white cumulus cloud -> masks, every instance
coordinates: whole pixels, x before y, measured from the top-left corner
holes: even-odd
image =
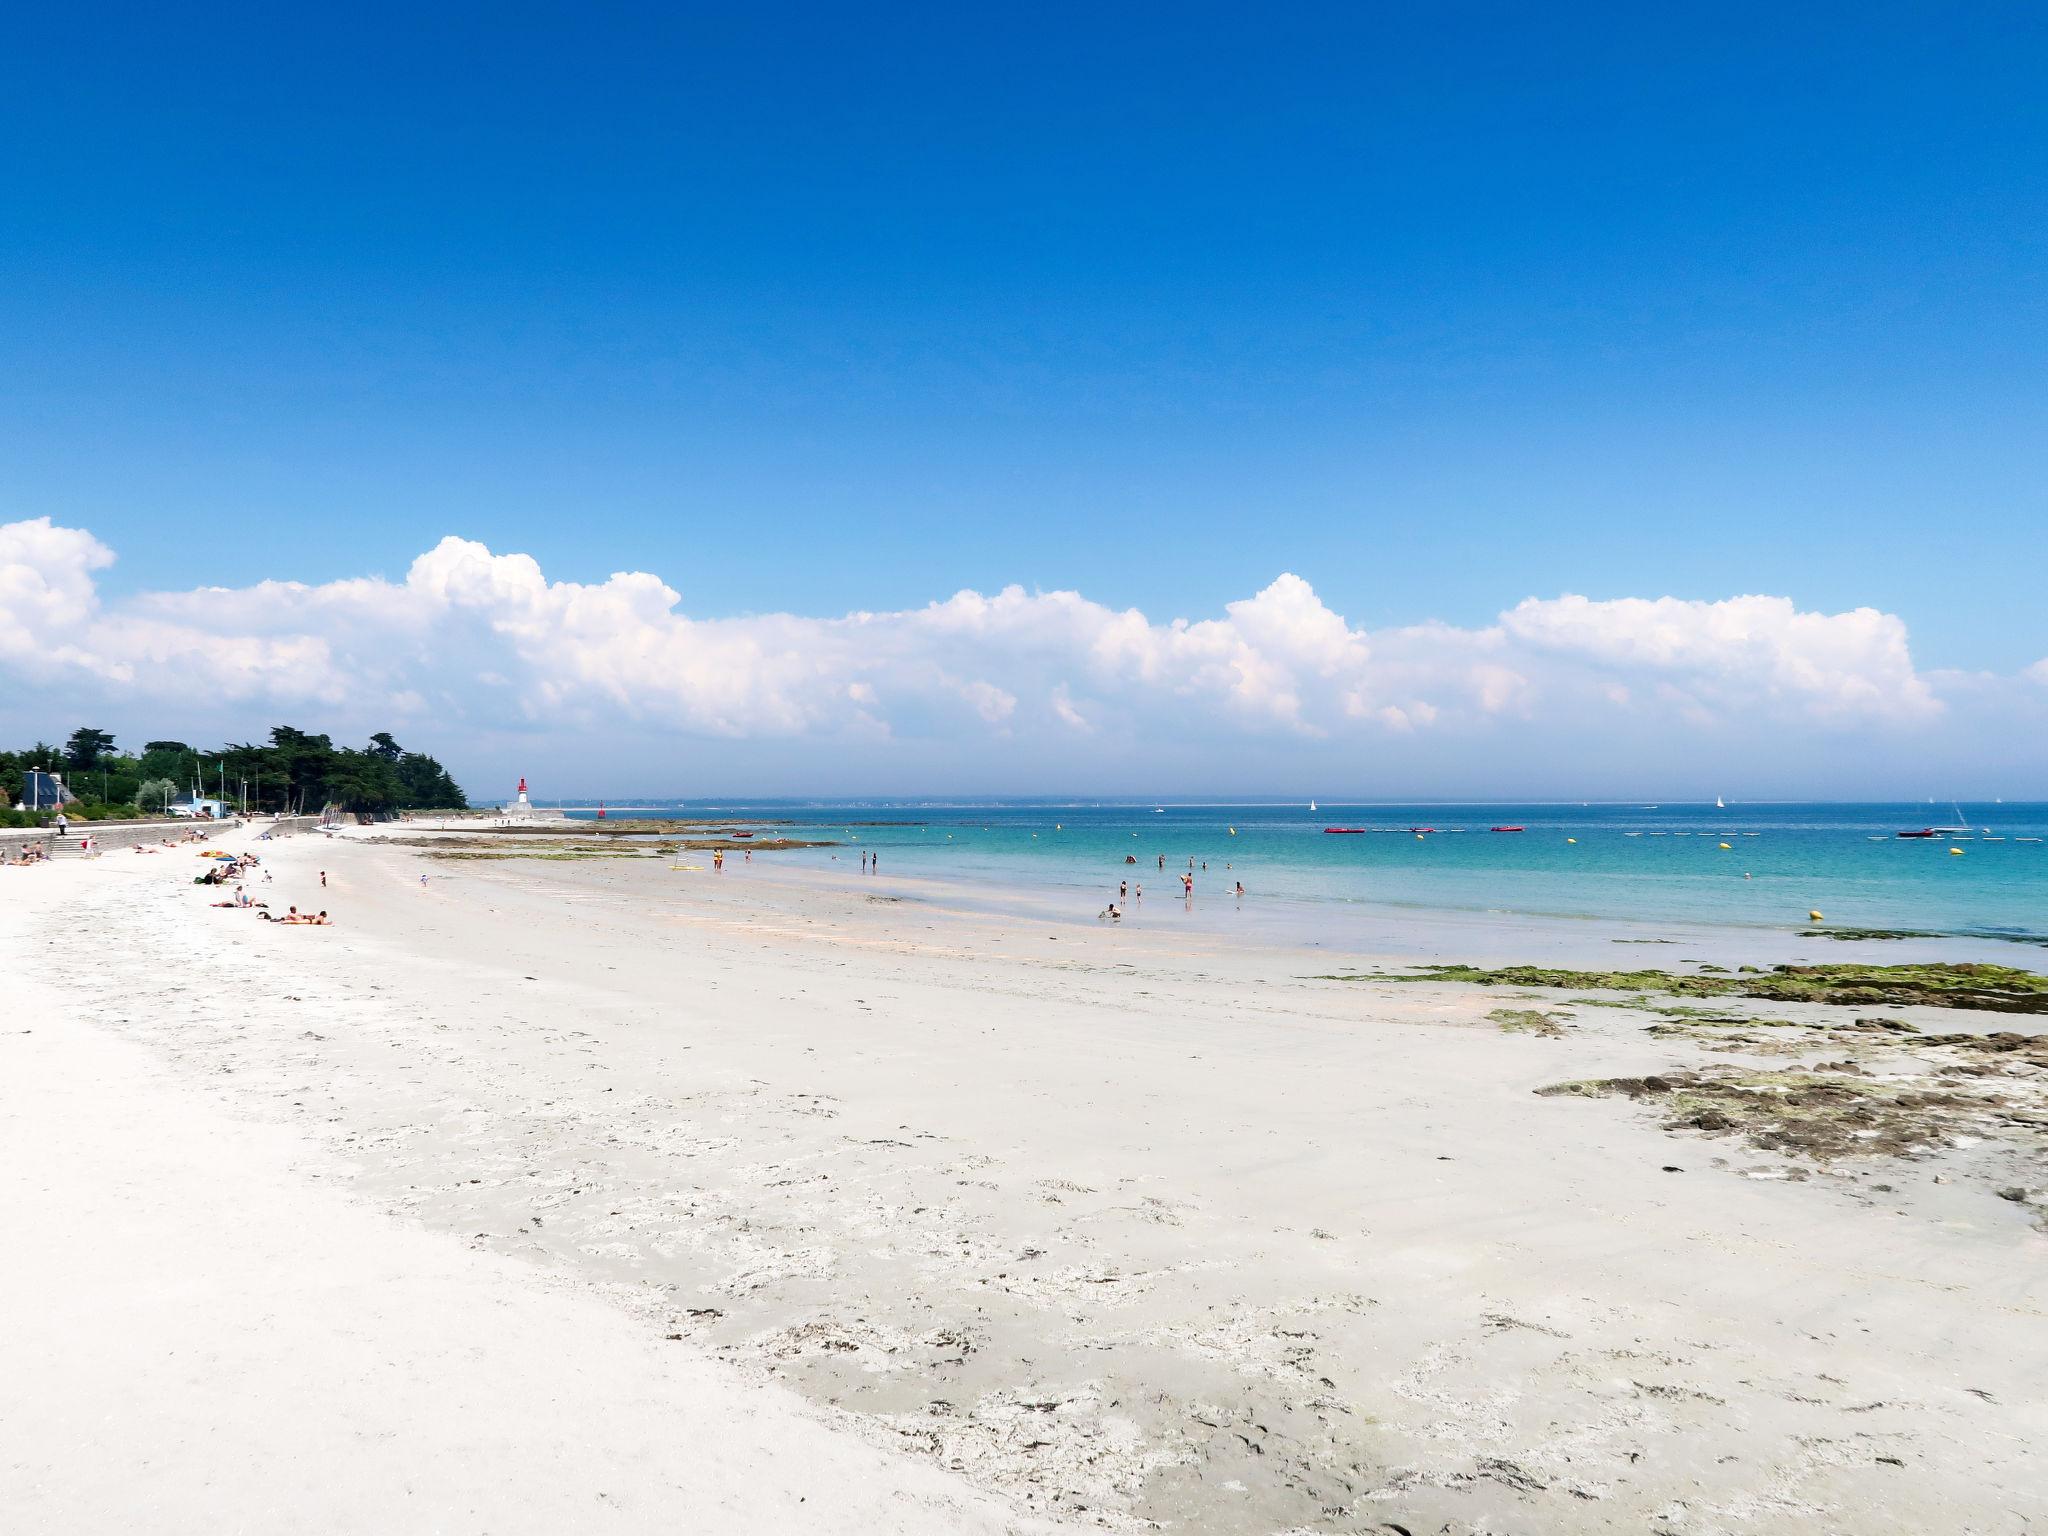
[[[401,581],[365,577],[312,585],[285,580],[102,600],[96,579],[115,556],[88,532],[39,519],[0,525],[0,676],[13,689],[63,689],[66,697],[319,706],[321,719],[445,718],[476,728],[652,729],[727,740],[982,741],[993,759],[1011,738],[1093,743],[1230,736],[1326,744],[1417,741],[1435,733],[1500,737],[1563,719],[1594,730],[1647,721],[1703,733],[1764,722],[1805,732],[1909,730],[1944,709],[1935,681],[1915,669],[1903,620],[1870,608],[1814,613],[1779,595],[1720,599],[1528,597],[1478,627],[1431,622],[1370,631],[1346,621],[1299,575],[1284,572],[1214,616],[1158,618],[1066,591],[962,591],[918,608],[827,616],[692,617],[660,576],[623,571],[595,584],[551,580],[533,558],[450,536],[417,557]]]

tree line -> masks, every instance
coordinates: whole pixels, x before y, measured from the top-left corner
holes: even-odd
[[[460,809],[468,803],[460,788],[432,756],[403,749],[388,732],[375,733],[364,748],[337,747],[329,736],[278,725],[270,730],[268,743],[237,743],[203,750],[175,740],[149,740],[136,752],[119,751],[113,733],[82,725],[60,746],[41,741],[19,751],[0,751],[0,823],[48,821],[49,815],[8,809],[23,802],[31,769],[58,774],[79,803],[66,809],[74,818],[125,818],[157,813],[192,796],[223,800],[233,809],[267,813],[316,813],[331,805],[350,812],[380,816],[404,809]]]

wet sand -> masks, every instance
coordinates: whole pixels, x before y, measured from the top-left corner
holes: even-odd
[[[1199,1531],[2018,1531],[2042,1520],[2047,1416],[2033,1378],[2048,1342],[2038,1205],[1999,1194],[2044,1188],[2038,1129],[2000,1121],[1896,1157],[1810,1158],[1665,1125],[1650,1104],[1536,1092],[1551,1084],[1747,1066],[1778,1070],[1856,1051],[1870,1073],[1911,1067],[1894,1043],[1742,1046],[1629,1008],[1567,1007],[1468,987],[1327,981],[1375,951],[1332,957],[1205,933],[1029,921],[956,903],[935,883],[730,861],[723,876],[653,861],[435,863],[406,848],[275,844],[273,901],[332,907],[343,927],[290,931],[203,905],[204,893],[107,859],[37,920],[76,1027],[139,1045],[179,1092],[294,1136],[356,1204],[602,1300],[646,1345],[720,1356],[735,1380],[779,1379],[873,1446],[913,1453],[1030,1512],[1112,1528]],[[1887,1009],[1944,1031],[2012,1028],[2009,1018]],[[1558,1015],[1551,1032],[1503,1028],[1501,1007]]]

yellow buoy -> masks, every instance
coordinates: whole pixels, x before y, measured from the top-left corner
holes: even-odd
[[[1233,836],[1237,835],[1234,827],[1230,827],[1228,830],[1229,834]]]
[[[1568,844],[1576,844],[1577,840],[1575,837],[1568,837],[1567,840]]]
[[[1424,840],[1424,834],[1419,833],[1415,834],[1416,840]]]
[[[1732,848],[1732,844],[1724,841],[1719,844],[1719,848],[1726,850]]]
[[[1820,911],[1816,909],[1809,911],[1809,920],[1818,922],[1823,920],[1824,914]]]
[[[1063,830],[1063,824],[1056,824],[1055,830]]]
[[[1961,856],[1965,852],[1961,848],[1952,846],[1947,851],[1951,855]]]

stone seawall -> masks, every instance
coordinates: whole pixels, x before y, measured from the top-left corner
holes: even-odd
[[[54,859],[79,857],[81,838],[92,836],[101,850],[116,850],[180,839],[195,831],[216,835],[225,830],[243,827],[281,837],[306,832],[318,827],[318,817],[305,816],[274,819],[256,818],[246,822],[233,819],[218,822],[175,819],[160,821],[73,821],[66,835],[60,838],[53,826],[38,828],[0,828],[0,859],[15,859],[27,845],[41,843]]]

